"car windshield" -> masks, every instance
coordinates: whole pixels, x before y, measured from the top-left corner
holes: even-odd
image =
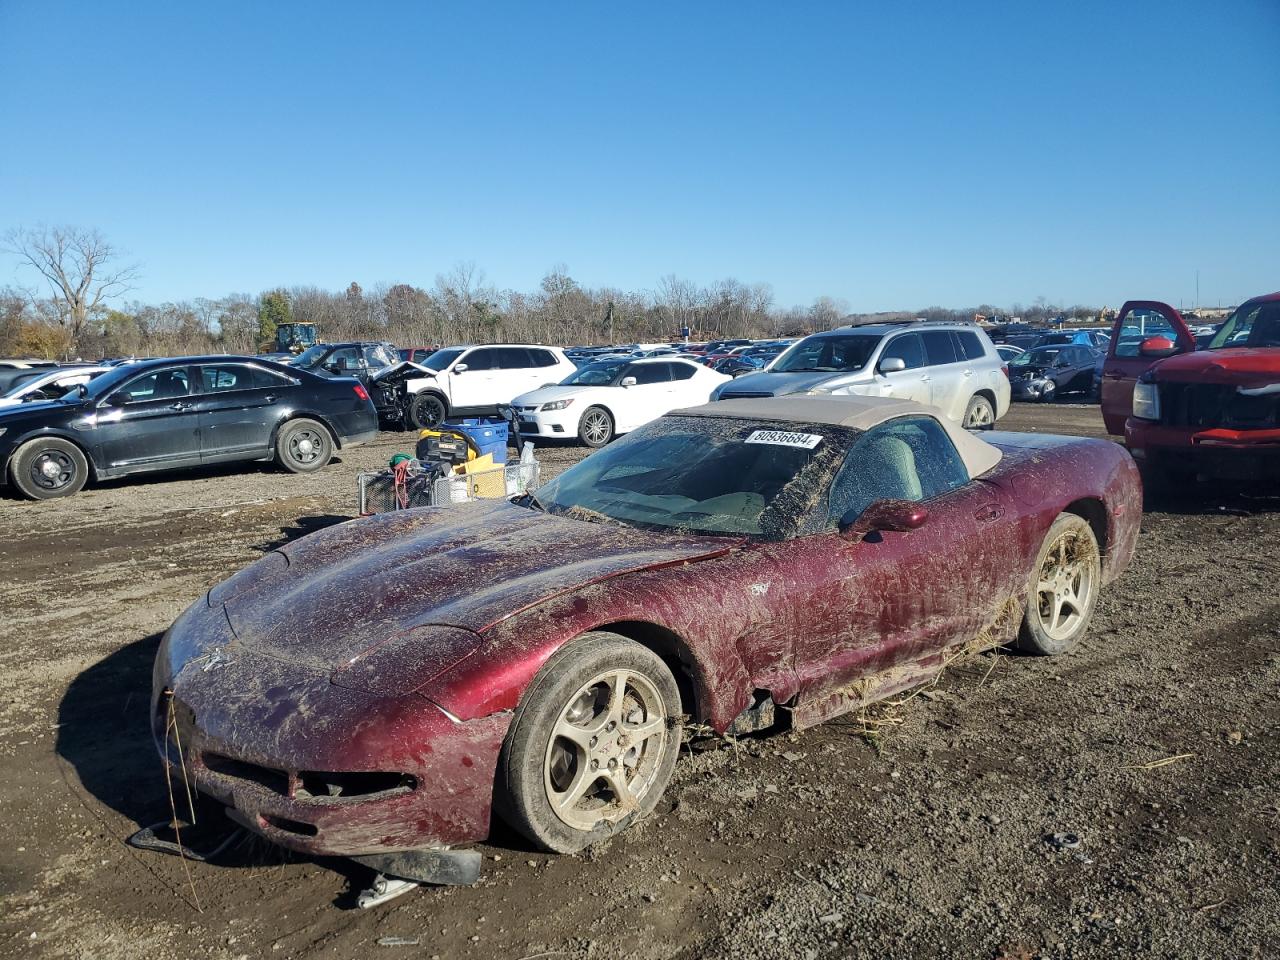
[[[742,536],[777,539],[795,536],[817,505],[822,503],[833,476],[859,431],[834,426],[751,421],[733,418],[664,416],[576,464],[537,491],[538,500],[551,513],[579,520],[608,523],[673,533]]]
[[[1051,365],[1062,351],[1055,347],[1033,348],[1013,358],[1008,361],[1009,366],[1046,366]]]
[[[807,338],[794,345],[773,365],[772,373],[824,372],[837,372],[858,370],[864,367],[881,339],[877,334],[852,334],[844,336],[822,336]]]
[[[463,353],[463,349],[452,348],[437,351],[429,357],[422,361],[420,365],[437,372],[442,371],[452,364]]]
[[[611,384],[621,369],[629,362],[625,360],[615,360],[589,363],[580,368],[560,383],[565,386],[576,385],[602,386]]]
[[[291,365],[297,367],[304,369],[310,369],[320,363],[330,350],[330,347],[323,345],[315,345],[307,349],[300,354],[293,360]]]
[[[1208,349],[1250,347],[1280,347],[1280,301],[1271,301],[1247,306],[1235,311],[1209,343]]]

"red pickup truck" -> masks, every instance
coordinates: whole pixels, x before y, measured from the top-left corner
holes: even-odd
[[[1238,307],[1205,348],[1197,351],[1195,339],[1179,312],[1167,304],[1151,301],[1127,301],[1117,317],[1102,374],[1101,405],[1108,432],[1124,435],[1127,447],[1152,481],[1194,477],[1251,480],[1280,478],[1280,296],[1279,292],[1251,299]]]

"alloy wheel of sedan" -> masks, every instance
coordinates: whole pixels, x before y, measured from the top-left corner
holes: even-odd
[[[1092,615],[1100,582],[1101,567],[1097,540],[1088,522],[1073,514],[1061,514],[1050,528],[1040,552],[1035,582],[1028,599],[1028,607],[1018,645],[1029,652],[1044,654],[1058,654],[1070,650],[1085,632]]]
[[[590,832],[600,821],[614,822],[635,811],[654,783],[667,743],[667,717],[662,699],[653,683],[642,674],[620,669],[594,677],[578,691],[563,710],[548,743],[544,763],[544,783],[555,814],[571,828]]]
[[[602,447],[612,439],[614,428],[612,419],[608,411],[600,407],[591,407],[583,413],[579,429],[580,439],[587,445],[594,448]]]

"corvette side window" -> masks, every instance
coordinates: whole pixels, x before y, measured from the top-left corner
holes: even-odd
[[[852,510],[859,514],[878,499],[898,499],[914,501],[930,500],[969,482],[968,473],[944,428],[932,417],[905,417],[882,424],[867,432],[854,444],[832,486],[828,503],[828,525],[833,526]]]

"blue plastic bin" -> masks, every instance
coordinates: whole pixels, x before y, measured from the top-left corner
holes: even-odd
[[[477,447],[479,457],[491,453],[495,464],[503,464],[507,463],[508,423],[505,419],[489,417],[455,419],[447,421],[446,425],[467,435]]]

